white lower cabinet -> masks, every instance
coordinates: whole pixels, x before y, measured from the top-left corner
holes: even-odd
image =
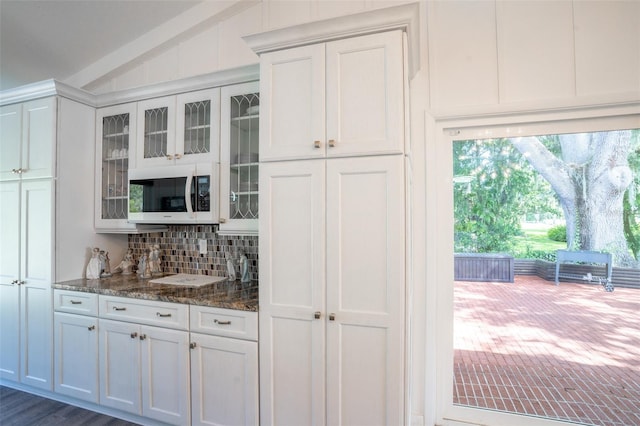
[[[54,392],[94,403],[99,403],[98,380],[98,319],[94,317],[60,312],[54,312]]]
[[[98,294],[69,291],[56,289],[54,293],[54,392],[94,403],[99,403],[98,354]]]
[[[244,426],[259,425],[257,319],[257,313],[205,307],[191,306],[191,376],[192,398],[192,425]],[[226,337],[233,336],[240,338]]]
[[[99,319],[100,377],[100,404],[171,424],[181,425],[189,424],[189,337],[188,332],[141,325],[117,321]]]
[[[192,419],[192,425],[258,425],[258,353],[257,342],[246,341],[218,336],[210,336],[198,333],[191,333],[191,340],[193,348],[191,352]]]
[[[106,296],[101,296],[99,306],[99,356],[100,404],[170,424],[188,425],[190,421],[189,358],[188,305],[176,304]],[[147,325],[143,323],[166,323],[166,328]],[[123,321],[103,318],[106,316],[111,318],[119,316]]]
[[[54,389],[57,393],[100,405],[106,408],[141,416],[162,423],[178,425],[255,426],[259,424],[258,313],[254,312],[145,300],[56,289],[54,293]]]

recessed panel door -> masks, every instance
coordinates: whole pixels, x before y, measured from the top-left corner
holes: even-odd
[[[320,44],[295,48],[261,55],[261,79],[260,84],[261,98],[261,110],[260,131],[261,137],[260,156],[262,161],[266,161],[299,158],[317,158],[325,156],[325,53],[324,44]]]
[[[333,425],[388,425],[403,424],[403,370],[404,270],[404,188],[403,155],[327,160],[327,423]]]
[[[0,183],[0,242],[0,378],[18,381],[19,377],[20,354],[19,345],[20,316],[19,312],[20,300],[20,287],[17,283],[20,276],[20,181],[15,181]]]
[[[261,275],[260,298],[260,337],[261,405],[260,412],[262,425],[325,425],[325,384],[324,284],[325,278],[324,247],[324,182],[325,160],[310,160],[292,163],[260,163],[260,181],[265,191],[260,193],[260,263]]]
[[[21,185],[21,215],[20,228],[21,232],[20,261],[21,267],[20,302],[21,366],[20,381],[25,384],[47,390],[53,390],[52,363],[52,293],[51,282],[52,278],[53,192],[53,181],[49,179],[45,180],[23,181]]]
[[[137,414],[141,414],[140,375],[140,357],[139,326],[135,324],[99,319],[99,328],[100,384],[100,404],[106,406]]]
[[[404,143],[404,123],[402,33],[398,31],[345,39],[326,44],[326,122],[327,157],[338,156],[403,153]]]

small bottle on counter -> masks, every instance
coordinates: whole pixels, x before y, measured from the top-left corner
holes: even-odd
[[[250,282],[251,280],[249,272],[249,266],[248,259],[244,251],[241,251],[240,262],[240,272],[241,282],[244,283]]]
[[[229,280],[234,281],[236,280],[236,275],[235,266],[233,260],[231,256],[231,253],[227,252],[226,251],[225,256],[226,262]]]

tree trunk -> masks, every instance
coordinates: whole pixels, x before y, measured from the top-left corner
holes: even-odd
[[[637,263],[630,254],[624,234],[623,219],[623,195],[632,181],[632,173],[627,161],[630,149],[630,131],[597,132],[596,133],[559,135],[562,154],[562,160],[554,156],[536,137],[516,138],[511,140],[514,145],[527,159],[530,163],[550,184],[558,196],[565,215],[567,227],[567,240],[569,249],[577,248],[585,250],[607,251],[613,254],[614,264],[621,266],[633,266]],[[579,235],[579,247],[574,240],[575,234]]]

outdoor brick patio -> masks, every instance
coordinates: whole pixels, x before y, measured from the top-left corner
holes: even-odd
[[[563,283],[558,286],[535,276],[515,276],[515,283],[455,282],[454,403],[602,426],[623,426],[640,425],[640,289],[616,288],[614,292],[605,292],[600,285]]]

